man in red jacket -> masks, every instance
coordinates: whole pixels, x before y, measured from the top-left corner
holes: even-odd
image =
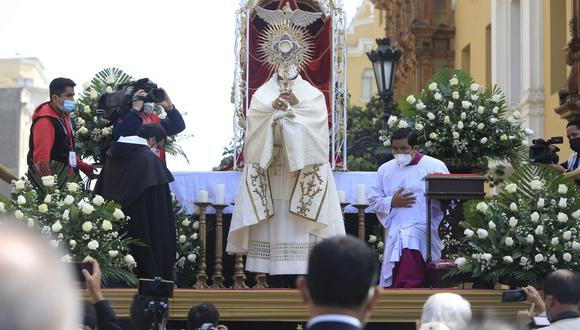
[[[29,143],[29,151],[27,157],[27,163],[30,166],[43,162],[48,162],[52,160],[60,162],[68,166],[77,173],[79,169],[88,176],[93,176],[93,166],[83,162],[76,154],[74,140],[74,133],[69,114],[76,109],[74,98],[75,93],[73,88],[77,85],[70,79],[66,78],[57,78],[50,82],[49,89],[50,101],[43,103],[36,108],[33,114]]]

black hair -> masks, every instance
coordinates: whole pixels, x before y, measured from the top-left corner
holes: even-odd
[[[566,128],[570,127],[571,126],[576,126],[577,129],[580,129],[580,118],[577,118],[570,120],[567,125]]]
[[[379,266],[376,257],[366,243],[350,235],[335,237],[324,240],[315,246],[311,252],[308,265],[307,284],[311,299],[316,306],[347,308],[360,308],[369,296],[369,291],[377,282]]]
[[[166,140],[167,136],[167,135],[165,131],[162,126],[159,125],[154,123],[150,123],[148,124],[142,125],[137,132],[137,136],[138,136],[142,138],[147,139],[154,137],[156,138],[157,142],[159,142],[163,140]]]
[[[76,85],[74,81],[68,78],[57,78],[53,80],[52,80],[49,85],[49,96],[55,95],[59,96],[63,94],[68,86],[74,88]]]
[[[199,329],[203,324],[210,323],[214,326],[217,326],[219,321],[220,316],[218,311],[214,305],[210,303],[202,303],[192,306],[188,313],[187,320],[187,330],[192,330]]]
[[[406,139],[408,143],[411,147],[418,145],[418,140],[416,132],[411,128],[401,128],[394,132],[391,138],[391,144],[393,140],[397,140]]]
[[[130,320],[132,324],[136,330],[147,330],[151,328],[151,326],[155,319],[155,315],[149,308],[150,303],[155,301],[155,297],[140,294],[136,294],[133,298],[130,308]],[[168,304],[168,298],[161,298],[160,301],[165,304]]]
[[[544,295],[553,297],[561,304],[578,304],[580,301],[580,277],[571,271],[563,269],[559,269],[549,274],[544,281]]]

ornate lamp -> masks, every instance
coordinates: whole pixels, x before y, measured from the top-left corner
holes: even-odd
[[[384,38],[382,39],[375,39],[378,45],[378,49],[369,51],[367,55],[373,66],[373,69],[376,80],[380,98],[381,98],[383,110],[387,119],[391,112],[394,86],[394,82],[398,60],[401,58],[401,51],[391,48],[391,42],[389,38]]]

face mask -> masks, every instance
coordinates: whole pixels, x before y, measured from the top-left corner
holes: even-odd
[[[570,139],[570,146],[572,150],[576,152],[580,152],[580,137],[575,137],[577,138]]]
[[[75,101],[73,100],[66,99],[65,98],[64,103],[60,110],[68,113],[73,112],[75,108]]]
[[[143,107],[143,111],[147,114],[151,114],[154,110],[155,106],[155,103],[144,103]]]
[[[409,154],[394,154],[394,158],[395,158],[399,166],[400,167],[402,168],[406,166],[411,162],[412,158],[413,157]]]
[[[156,147],[152,147],[150,148],[151,152],[153,152],[156,156],[158,153],[158,149]]]

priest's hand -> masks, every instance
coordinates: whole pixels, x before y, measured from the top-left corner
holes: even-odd
[[[282,92],[279,96],[279,98],[281,98],[287,101],[292,106],[294,106],[298,104],[299,102],[298,98],[296,97],[294,93],[287,91],[289,92]]]
[[[391,207],[396,208],[410,208],[415,204],[416,200],[413,193],[412,192],[404,193],[403,194],[404,188],[400,188],[393,196],[391,200]]]
[[[288,110],[289,102],[278,97],[272,103],[272,108],[277,111],[286,111]]]

